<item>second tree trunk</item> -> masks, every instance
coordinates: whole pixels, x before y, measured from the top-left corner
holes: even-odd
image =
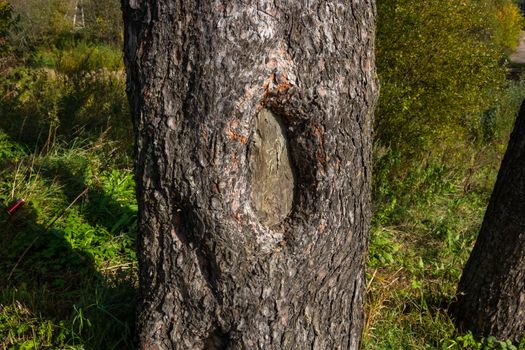
[[[471,330],[475,335],[482,336],[492,335],[502,339],[511,339],[517,341],[525,332],[525,102],[521,108],[504,158],[497,179],[476,244],[464,270],[458,289],[458,299],[454,307],[454,316],[459,327],[465,330]]]

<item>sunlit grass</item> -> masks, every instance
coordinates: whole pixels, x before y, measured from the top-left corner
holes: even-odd
[[[102,149],[99,144],[86,142],[56,143],[44,154],[36,154],[22,149],[2,134],[0,145],[2,152],[0,178],[0,202],[4,208],[15,198],[24,198],[26,204],[11,217],[2,212],[0,231],[0,286],[0,349],[43,349],[48,348],[81,349],[132,349],[132,341],[136,279],[136,261],[134,245],[136,230],[136,207],[132,174],[128,167],[118,166],[108,158],[107,148]]]

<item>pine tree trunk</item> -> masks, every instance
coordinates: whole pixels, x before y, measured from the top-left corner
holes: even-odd
[[[373,0],[354,1],[310,0],[267,1],[213,0],[205,1],[123,0],[125,27],[125,55],[128,78],[128,94],[133,108],[136,137],[136,170],[140,223],[138,246],[140,273],[140,296],[137,325],[139,349],[358,349],[363,325],[364,271],[370,221],[371,129],[377,90],[374,60],[375,5]]]
[[[456,321],[460,328],[470,331],[479,336],[493,335],[501,339],[519,340],[525,332],[525,102],[521,107],[489,204],[476,244],[464,270],[458,289],[458,299],[454,309]]]

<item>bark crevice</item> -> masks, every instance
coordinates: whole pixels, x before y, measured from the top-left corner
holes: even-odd
[[[227,332],[223,332],[220,328],[216,328],[218,329],[213,330],[208,337],[205,342],[205,350],[228,350],[230,343],[230,334]]]

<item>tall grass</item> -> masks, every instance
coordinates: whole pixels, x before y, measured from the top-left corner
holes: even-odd
[[[134,244],[137,227],[137,210],[130,160],[131,123],[126,95],[121,49],[115,47],[115,42],[99,42],[114,28],[118,34],[120,22],[105,23],[105,33],[92,36],[96,21],[110,19],[106,10],[111,9],[111,17],[118,13],[118,1],[88,5],[97,7],[96,18],[88,18],[88,30],[71,31],[61,9],[64,2],[14,1],[8,6],[7,21],[2,21],[0,64],[2,71],[0,78],[0,349],[131,349],[133,345],[134,305],[136,283],[136,260]],[[12,216],[5,209],[19,197],[26,201]]]
[[[2,133],[1,141],[0,204],[5,207],[16,197],[23,197],[27,203],[11,217],[2,212],[0,231],[0,287],[0,343],[3,349],[75,348],[80,349],[128,349],[132,347],[132,337],[136,275],[136,260],[134,246],[136,231],[136,209],[133,178],[130,169],[103,159],[108,155],[99,143],[76,141],[69,144],[55,142],[44,155],[23,150]]]
[[[35,51],[28,60],[7,68],[0,81],[0,212],[0,349],[133,349],[133,335],[136,276],[135,238],[137,229],[137,209],[130,160],[131,123],[126,96],[121,52],[107,45],[77,42],[72,46]],[[26,203],[11,216],[4,210],[17,198],[23,198]]]

